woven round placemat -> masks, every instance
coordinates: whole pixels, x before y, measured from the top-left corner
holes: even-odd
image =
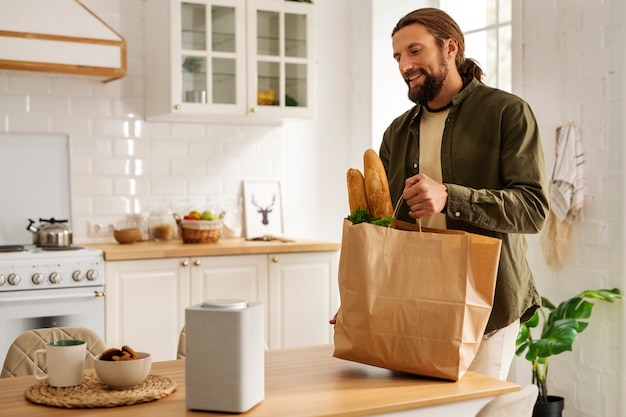
[[[95,374],[85,373],[80,386],[56,388],[49,385],[47,381],[42,381],[28,388],[25,393],[26,398],[32,402],[43,405],[65,408],[99,408],[138,404],[153,401],[166,397],[176,390],[176,382],[167,377],[152,374],[141,384],[130,389],[114,390],[105,386]]]

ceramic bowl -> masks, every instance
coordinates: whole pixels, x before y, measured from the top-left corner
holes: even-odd
[[[136,228],[127,228],[125,229],[115,229],[113,232],[114,237],[117,242],[121,244],[128,244],[133,243],[137,241],[141,238],[141,233],[140,229]]]
[[[139,359],[120,361],[113,361],[101,360],[99,355],[95,358],[94,367],[98,378],[107,386],[114,389],[124,389],[131,388],[140,384],[146,380],[150,372],[152,363],[151,354],[144,352],[137,352]]]

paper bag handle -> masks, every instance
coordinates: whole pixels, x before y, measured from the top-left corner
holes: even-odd
[[[404,200],[404,199],[401,195],[394,208],[393,217],[395,219],[397,219],[397,215],[399,211],[401,205]],[[421,223],[421,219],[417,219],[418,230],[421,234],[422,230]]]

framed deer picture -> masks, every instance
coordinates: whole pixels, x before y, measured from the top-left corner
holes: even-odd
[[[282,209],[281,188],[280,181],[276,180],[243,180],[243,186],[245,231],[245,235],[247,239],[252,239],[269,235],[279,235],[283,233]]]

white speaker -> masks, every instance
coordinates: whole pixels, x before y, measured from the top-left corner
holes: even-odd
[[[264,356],[264,315],[261,303],[253,303],[242,300],[230,300],[218,299],[191,306],[185,309],[186,351],[185,355],[186,395],[186,407],[191,410],[213,411],[237,413],[245,412],[263,400],[265,391]]]

